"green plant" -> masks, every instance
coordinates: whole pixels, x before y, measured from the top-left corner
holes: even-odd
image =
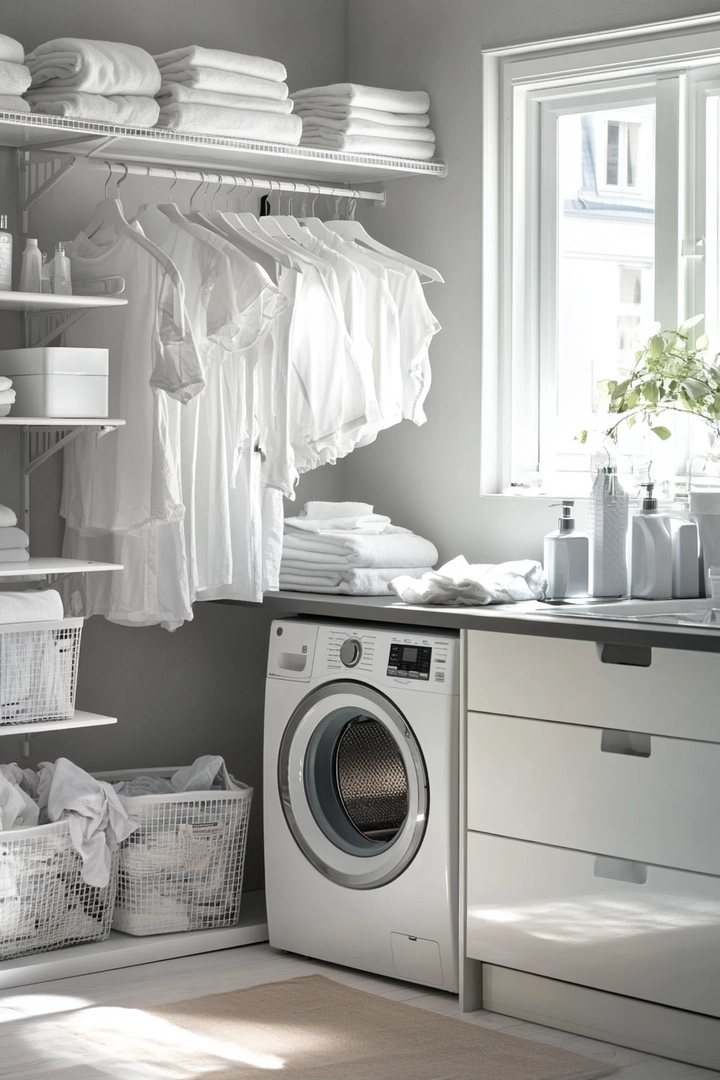
[[[668,427],[658,422],[663,412],[677,412],[694,415],[710,426],[715,436],[720,436],[720,354],[710,362],[705,355],[709,342],[705,333],[692,342],[690,332],[704,317],[699,315],[685,321],[678,329],[654,333],[636,353],[633,368],[625,379],[604,381],[598,384],[599,394],[609,398],[608,411],[619,418],[604,433],[615,442],[619,429],[624,422],[631,427],[640,420],[646,423],[651,431],[663,441],[673,434]],[[587,442],[588,432],[583,430],[577,437],[582,442]]]

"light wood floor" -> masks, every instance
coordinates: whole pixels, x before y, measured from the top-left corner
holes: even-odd
[[[105,1057],[89,1061],[86,1043],[82,1048],[68,1035],[48,1034],[48,1020],[59,1013],[95,1005],[139,1007],[171,1002],[317,972],[357,988],[451,1016],[458,1011],[457,999],[444,993],[278,953],[265,944],[18,988],[0,993],[0,1077],[4,1080],[190,1080],[188,1073],[109,1062]],[[720,1080],[720,1073],[674,1062],[487,1012],[475,1012],[463,1018],[468,1022],[500,1029],[508,1033],[560,1045],[593,1058],[614,1063],[618,1068],[616,1080]]]

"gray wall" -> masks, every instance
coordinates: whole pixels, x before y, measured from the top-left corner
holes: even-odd
[[[406,423],[380,436],[376,445],[354,452],[347,466],[347,495],[375,503],[399,522],[436,540],[443,558],[462,553],[472,561],[541,556],[542,536],[554,526],[555,512],[542,502],[479,498],[480,483],[481,277],[480,255],[481,49],[711,12],[720,6],[715,0],[470,0],[349,0],[349,75],[354,82],[408,89],[424,88],[432,95],[431,119],[439,138],[439,155],[449,163],[449,177],[443,181],[412,179],[388,184],[388,206],[365,221],[386,243],[440,269],[447,284],[427,286],[426,295],[444,328],[432,347],[433,385],[426,408],[428,423],[420,430]]]
[[[119,717],[118,725],[84,732],[32,737],[32,760],[39,761],[67,755],[89,770],[187,763],[201,753],[222,753],[237,777],[253,785],[257,793],[248,852],[247,888],[262,885],[261,806],[262,703],[269,618],[261,609],[244,609],[214,604],[198,604],[194,621],[172,635],[158,628],[126,630],[97,617],[86,624],[81,657],[78,706]],[[338,81],[343,76],[345,59],[345,6],[336,0],[123,0],[119,3],[108,0],[27,0],[3,6],[2,32],[20,39],[28,49],[51,37],[68,35],[133,42],[155,52],[193,42],[273,57],[287,64],[291,87]],[[32,216],[32,231],[49,250],[56,239],[70,239],[83,226],[94,203],[103,197],[103,176],[97,173],[73,177],[57,187]],[[61,472],[59,455],[34,475],[32,494],[32,552],[37,555],[57,555],[62,535],[58,511]],[[16,504],[17,435],[5,431],[0,438],[0,498]],[[164,200],[168,183],[130,178],[121,191],[129,214],[143,201]],[[310,476],[299,494],[300,501],[317,491],[329,498],[340,498],[343,488],[342,466]],[[10,154],[0,154],[0,203],[14,212],[15,186]],[[15,344],[22,325],[17,317],[3,316],[0,327],[5,342]],[[19,739],[4,738],[1,760],[13,761],[19,753]],[[178,201],[182,202],[182,185],[177,186]]]

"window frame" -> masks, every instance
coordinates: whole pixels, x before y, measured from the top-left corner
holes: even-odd
[[[655,207],[658,222],[654,262],[664,266],[655,290],[655,318],[666,327],[677,326],[688,310],[705,310],[705,268],[700,253],[705,230],[705,168],[694,168],[704,144],[707,97],[715,95],[720,120],[720,16],[713,15],[614,32],[483,52],[483,229],[481,494],[498,494],[537,469],[542,457],[542,416],[549,417],[547,399],[554,385],[547,377],[547,365],[555,362],[552,343],[557,340],[554,297],[548,295],[539,270],[539,252],[552,251],[557,235],[557,202],[550,207],[547,192],[556,193],[551,118],[563,110],[577,111],[578,101],[598,110],[612,100],[646,99],[651,91],[656,105],[656,157],[667,164],[656,173]]]

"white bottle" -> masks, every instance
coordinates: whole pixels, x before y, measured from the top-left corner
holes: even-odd
[[[22,258],[20,281],[20,291],[38,293],[42,292],[42,258],[37,239],[28,238]]]
[[[48,294],[52,292],[51,270],[52,264],[48,262],[46,253],[42,253],[41,278],[41,292]]]
[[[589,542],[587,534],[575,531],[575,520],[572,515],[573,501],[564,500],[562,504],[562,515],[558,521],[558,529],[546,535],[544,541],[544,568],[548,583],[547,598],[552,600],[588,595]]]
[[[590,594],[595,597],[622,597],[627,595],[628,589],[627,557],[626,552],[629,511],[629,497],[620,484],[615,465],[604,465],[598,469],[592,488],[588,510],[588,529],[590,544],[590,571],[589,576]]]
[[[7,230],[8,220],[5,214],[0,215],[0,291],[12,291],[12,266],[13,238],[11,233]]]
[[[698,528],[695,522],[674,518],[670,521],[672,541],[673,559],[672,598],[697,598],[699,594],[699,572],[700,568]]]
[[[670,515],[658,511],[657,499],[653,497],[653,482],[643,485],[647,490],[647,495],[643,500],[638,514],[632,519],[631,536],[631,594],[633,598],[654,600],[671,599],[673,594],[673,548]]]
[[[68,295],[72,295],[71,272],[71,267],[70,260],[65,253],[63,243],[58,243],[52,265],[52,290],[54,294]]]

